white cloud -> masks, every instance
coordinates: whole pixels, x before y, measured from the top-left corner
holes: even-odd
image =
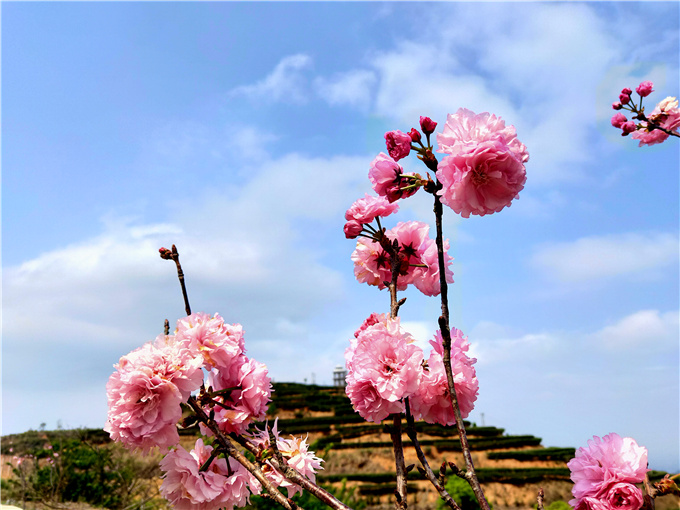
[[[567,282],[576,282],[620,276],[629,276],[642,277],[656,274],[661,269],[678,261],[679,243],[677,234],[663,233],[626,233],[626,234],[585,237],[572,242],[551,243],[537,247],[531,259],[531,264],[539,268],[549,276]]]
[[[639,348],[650,351],[657,351],[670,348],[677,347],[680,323],[678,311],[674,311],[663,313],[657,310],[641,310],[623,318],[614,324],[605,327],[592,335],[594,340],[599,341],[604,347],[614,350]]]
[[[237,87],[231,91],[231,95],[237,96],[241,95],[254,99],[270,102],[281,101],[299,103],[303,103],[307,101],[306,87],[307,81],[302,72],[311,66],[312,60],[310,56],[303,54],[295,54],[283,58],[275,67],[269,75],[254,84]]]
[[[314,80],[315,89],[319,96],[333,106],[342,106],[346,105],[356,107],[362,109],[366,109],[370,104],[372,89],[376,81],[376,77],[374,72],[367,70],[353,70],[345,73],[341,73],[330,78],[318,77]]]

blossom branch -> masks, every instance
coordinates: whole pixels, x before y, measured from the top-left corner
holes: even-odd
[[[540,510],[544,510],[544,492],[543,488],[539,488],[539,490],[537,496],[537,509]]]
[[[214,435],[222,450],[246,468],[258,481],[267,492],[272,499],[288,510],[295,510],[300,509],[291,499],[287,498],[279,491],[272,484],[258,467],[247,459],[239,449],[232,443],[232,439],[224,435],[219,428],[214,420],[209,418],[193,396],[189,396],[188,403],[198,417],[198,419],[208,427]]]
[[[185,310],[187,315],[191,315],[191,311],[184,279],[184,275],[179,259],[179,255],[176,247],[173,243],[171,250],[162,247],[158,250],[162,259],[169,260],[173,260],[175,263],[177,268],[178,278],[180,282],[181,287],[184,301],[185,305]]]
[[[390,432],[394,450],[397,485],[395,492],[396,499],[395,504],[395,509],[406,509],[407,505],[407,474],[405,465],[401,426],[401,414],[393,414],[393,426]],[[404,301],[398,301],[397,296],[397,286],[400,269],[399,252],[399,247],[396,241],[390,245],[391,265],[391,281],[389,285],[391,304],[391,318],[396,318],[398,314],[399,308]],[[389,240],[386,239],[385,245],[389,245]]]
[[[423,467],[422,471],[427,478],[439,493],[449,507],[455,510],[461,510],[455,501],[443,486],[444,476],[443,470],[441,470],[439,479],[433,472],[417,438],[417,433],[415,427],[415,421],[410,410],[410,405],[408,397],[405,401],[405,405],[407,421],[407,433],[416,451],[418,459]],[[443,464],[444,468],[445,470],[445,464]]]
[[[398,510],[407,508],[407,474],[404,457],[401,422],[401,414],[394,413],[393,418],[393,425],[390,430],[390,435],[393,443],[395,458],[395,463],[397,479],[397,486],[395,490],[395,508]]]
[[[436,222],[436,243],[437,247],[440,282],[440,294],[442,314],[438,320],[443,340],[443,362],[447,378],[450,396],[462,450],[467,470],[464,477],[473,490],[482,510],[490,510],[490,508],[476,474],[457,397],[451,365],[451,346],[450,323],[448,300],[448,285],[446,279],[446,267],[444,257],[442,220],[443,214],[442,204],[439,195],[434,193],[434,211]]]
[[[280,453],[276,444],[275,438],[272,439],[273,434],[270,428],[270,444],[273,444],[274,454],[274,458],[268,459],[269,464],[283,475],[290,481],[298,485],[310,493],[327,506],[336,510],[352,510],[329,492],[309,480],[294,469],[287,465],[284,459],[279,460]],[[252,453],[257,456],[261,453],[256,446],[250,443],[245,437],[231,434],[232,438]]]

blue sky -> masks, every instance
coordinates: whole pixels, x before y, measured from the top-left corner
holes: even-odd
[[[157,336],[166,317],[174,323],[184,312],[172,265],[158,258],[157,248],[175,243],[180,250],[193,308],[244,324],[248,354],[269,366],[274,380],[329,383],[353,331],[369,313],[388,310],[388,295],[354,281],[350,255],[355,245],[341,234],[346,207],[369,190],[368,163],[384,149],[383,132],[414,127],[422,114],[441,123],[460,107],[496,113],[515,126],[530,155],[527,185],[512,207],[491,216],[463,219],[446,210],[445,235],[451,239],[455,283],[450,290],[453,324],[467,334],[478,362],[480,397],[471,419],[542,437],[546,446],[580,446],[593,436],[616,432],[649,447],[651,467],[679,471],[678,141],[643,149],[608,125],[619,89],[652,79],[656,88],[646,105],[678,93],[678,3],[123,3],[6,3],[2,4],[3,434],[39,427],[103,426],[106,416],[105,385],[117,358]],[[399,315],[423,344],[434,333],[438,301],[421,297],[413,289]],[[404,202],[399,218],[432,222],[430,196],[418,194]],[[422,170],[411,157],[406,169]]]

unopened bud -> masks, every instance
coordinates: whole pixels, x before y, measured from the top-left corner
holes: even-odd
[[[162,246],[159,250],[160,256],[162,259],[171,260],[172,258],[172,251]]]
[[[635,123],[633,121],[629,121],[624,123],[620,126],[622,130],[622,136],[626,136],[631,133],[635,131],[636,131],[637,127]]]
[[[628,104],[630,101],[630,95],[622,92],[619,96],[620,103],[623,105]]]
[[[420,119],[420,125],[423,132],[427,135],[433,133],[436,128],[437,125],[438,124],[428,117],[421,116]]]
[[[621,103],[622,102],[617,101],[617,102],[612,103],[612,108],[615,110],[621,110],[623,106]]]
[[[654,486],[657,491],[659,496],[663,495],[672,494],[680,495],[680,490],[674,480],[670,479],[670,475],[666,474],[660,481],[655,483]]]
[[[419,131],[418,131],[414,128],[412,128],[409,133],[408,133],[411,138],[412,141],[416,143],[421,141],[421,135]]]
[[[645,97],[649,95],[653,90],[653,83],[650,81],[644,81],[640,83],[636,89],[636,91],[641,97]]]

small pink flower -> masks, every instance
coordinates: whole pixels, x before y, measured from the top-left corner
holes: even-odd
[[[620,126],[622,130],[622,136],[625,136],[635,131],[636,131],[637,127],[635,123],[632,121],[628,121],[626,122],[625,122]]]
[[[315,475],[318,470],[323,469],[321,464],[324,460],[316,457],[314,452],[309,450],[306,440],[300,437],[292,437],[288,439],[281,438],[277,428],[278,422],[277,418],[271,431],[276,440],[277,447],[289,466],[295,470],[301,475],[313,482],[316,480]],[[302,492],[302,488],[299,486],[290,482],[270,465],[271,470],[265,470],[265,476],[277,487],[287,488],[289,498],[296,494]],[[256,429],[250,438],[255,445],[265,450],[270,448],[270,438],[267,424],[263,430]]]
[[[413,174],[403,174],[403,168],[399,165],[391,158],[384,153],[380,153],[373,161],[369,170],[369,178],[373,185],[373,188],[378,195],[386,197],[390,203],[402,198],[406,198],[414,194],[418,188],[403,189],[411,184],[409,178],[403,176],[409,176]]]
[[[677,133],[680,126],[680,109],[678,109],[678,102],[676,98],[672,97],[667,97],[658,104],[648,117],[652,124],[660,126],[669,131]],[[639,146],[659,144],[669,138],[669,134],[659,129],[650,129],[648,122],[641,122],[642,127],[633,133],[632,138],[641,140]]]
[[[601,499],[612,483],[639,483],[643,481],[647,471],[647,449],[639,446],[633,438],[621,438],[618,434],[612,433],[601,438],[596,436],[588,442],[588,446],[579,448],[576,452],[575,458],[569,461],[567,465],[571,472],[571,478],[574,483],[572,490],[574,499],[569,503],[576,508],[581,500],[587,497],[595,497]]]
[[[366,194],[365,197],[355,201],[345,213],[345,218],[348,222],[353,220],[363,224],[371,223],[377,217],[385,217],[397,212],[399,208],[398,204],[389,202],[384,196],[376,197]]]
[[[363,224],[355,220],[349,220],[344,226],[343,230],[347,239],[353,239],[357,238],[363,229]]]
[[[621,128],[624,123],[628,121],[625,115],[621,113],[616,113],[611,119],[611,125],[616,128]]]
[[[410,399],[412,411],[416,419],[422,419],[429,423],[437,423],[447,426],[455,424],[455,417],[449,394],[448,384],[443,362],[443,339],[440,331],[436,331],[435,340],[429,342],[433,347],[423,373],[423,377],[418,390]],[[469,348],[467,341],[460,330],[452,328],[451,364],[457,398],[462,417],[466,418],[474,408],[474,404],[477,398],[479,385],[474,366],[476,359],[468,357],[466,353]]]
[[[421,221],[399,222],[394,228],[384,232],[388,239],[399,241],[401,259],[409,266],[406,273],[400,273],[397,282],[397,289],[401,291],[406,289],[409,284],[414,284],[420,291],[429,296],[434,296],[440,294],[439,270],[437,250],[435,241],[429,237],[429,226]],[[355,265],[354,270],[356,279],[361,283],[366,283],[381,289],[385,289],[385,282],[391,282],[392,276],[391,258],[379,244],[369,239],[362,238],[357,241],[357,246],[351,257]],[[447,253],[449,246],[447,239],[444,244],[445,252],[446,278],[449,283],[453,283],[453,274],[449,267],[453,259]]]
[[[636,91],[641,97],[645,97],[649,95],[653,90],[653,83],[650,81],[644,81],[640,83],[636,89]]]
[[[397,130],[386,133],[385,136],[386,144],[389,155],[396,161],[400,160],[409,155],[411,148],[411,136],[398,130]]]
[[[450,154],[439,163],[436,174],[443,187],[440,192],[442,202],[467,219],[471,214],[483,215],[497,212],[510,205],[512,200],[518,197],[526,181],[526,172],[524,164],[529,158],[526,147],[518,140],[513,126],[506,127],[502,119],[488,113],[477,114],[462,108],[454,115],[449,115],[443,132],[437,135],[439,151]]]
[[[422,130],[426,135],[434,132],[436,128],[437,124],[436,122],[432,121],[432,119],[428,117],[422,116],[420,118],[420,125]]]
[[[419,131],[418,131],[414,128],[412,128],[408,133],[411,139],[414,143],[417,143],[421,141],[421,135]]]

